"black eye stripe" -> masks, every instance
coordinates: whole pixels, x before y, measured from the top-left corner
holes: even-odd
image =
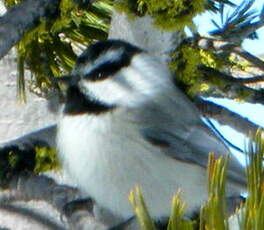
[[[107,62],[102,64],[93,70],[88,74],[84,77],[88,80],[91,81],[99,81],[104,80],[111,76],[112,76],[119,71],[124,67],[129,65],[130,62],[129,60],[129,63],[124,63],[123,61],[120,61],[116,62]]]
[[[121,40],[108,39],[110,40],[100,41],[95,43],[91,45],[81,54],[77,60],[77,65],[95,61],[99,56],[108,51],[112,51],[117,50],[124,49],[127,54],[131,56],[132,56],[136,53],[141,52],[143,51],[139,48],[131,44]]]
[[[136,52],[123,52],[119,59],[114,61],[107,61],[103,63],[94,69],[85,76],[86,79],[92,81],[99,81],[104,80],[111,76],[112,76],[123,68],[129,66],[131,62],[132,59],[136,53],[142,52],[143,51],[138,51]]]
[[[94,65],[92,70],[86,74],[84,78],[89,81],[99,81],[104,80],[111,76],[112,76],[123,68],[129,66],[133,57],[137,54],[145,52],[139,48],[128,43],[120,40],[107,40],[105,41],[101,41],[94,44],[87,48],[83,53],[78,59],[76,65],[77,70],[79,65],[82,66],[88,63]],[[116,52],[116,56],[111,59],[107,56],[108,52]],[[100,64],[96,64],[96,60],[99,58],[101,61],[105,61]],[[105,54],[106,61],[103,59]]]

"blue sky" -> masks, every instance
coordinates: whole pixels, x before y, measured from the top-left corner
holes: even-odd
[[[233,111],[238,113],[252,121],[264,127],[264,106],[259,104],[243,103],[225,99],[215,99],[209,99],[219,104],[224,106]],[[215,125],[224,136],[232,143],[242,149],[244,149],[246,139],[243,135],[237,132],[231,128],[227,126],[221,126],[216,122],[214,122]],[[264,53],[264,28],[257,30],[259,38],[258,40],[252,40],[246,39],[243,44],[243,48],[257,56]],[[200,34],[205,35],[209,31],[215,29],[214,25],[211,23],[210,19],[213,18],[216,20],[220,19],[214,14],[212,13],[208,13],[196,17],[195,21],[198,26],[198,30]],[[256,0],[252,9],[261,10],[264,3],[264,0]],[[242,156],[235,151],[233,151],[239,158],[243,163],[243,158],[239,157]],[[239,4],[242,0],[237,0],[233,3]]]
[[[259,40],[252,40],[246,39],[244,43],[243,42],[243,47],[250,52],[254,53],[256,55],[260,54],[264,54],[264,47],[263,43],[264,39],[264,27],[258,30],[258,32]],[[205,34],[209,31],[210,31],[216,28],[215,27],[211,22],[211,18],[215,19],[217,21],[219,18],[216,14],[207,12],[209,13],[207,13],[196,17],[195,21],[198,26],[198,29],[201,34]],[[252,5],[252,9],[256,9],[257,11],[261,10],[264,3],[264,1],[262,0],[255,0],[255,2],[253,6]],[[233,0],[234,4],[238,4],[242,2],[242,0]]]

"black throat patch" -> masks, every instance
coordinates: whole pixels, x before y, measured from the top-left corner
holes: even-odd
[[[64,110],[64,114],[70,115],[75,116],[73,115],[90,114],[95,114],[97,115],[108,112],[113,109],[117,107],[116,106],[110,105],[108,105],[88,96],[83,94],[79,89],[77,86],[70,86],[67,91],[66,101]]]

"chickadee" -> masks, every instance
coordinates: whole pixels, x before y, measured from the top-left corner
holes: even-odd
[[[187,215],[191,215],[207,198],[207,185],[206,166],[209,152],[215,152],[217,156],[229,154],[229,150],[222,142],[203,122],[197,109],[192,103],[174,84],[170,73],[166,66],[147,52],[133,45],[121,40],[105,40],[91,45],[81,54],[71,74],[63,113],[58,126],[57,143],[60,157],[64,165],[83,193],[92,197],[99,206],[124,219],[133,216],[133,211],[128,201],[128,193],[136,185],[140,185],[151,216],[158,219],[169,216],[172,196],[180,189],[182,190],[182,198],[187,201]],[[245,189],[246,182],[243,168],[232,154],[229,161],[227,192],[228,196],[239,194]]]

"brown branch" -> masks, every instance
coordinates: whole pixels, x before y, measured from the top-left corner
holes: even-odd
[[[69,186],[62,185],[58,185],[54,180],[44,175],[39,175],[25,174],[14,177],[9,183],[6,191],[0,193],[0,210],[6,207],[12,207],[12,203],[18,201],[26,201],[24,202],[35,200],[44,201],[53,206],[60,214],[65,216],[68,224],[74,229],[87,229],[87,226],[92,227],[88,229],[108,229],[105,225],[100,222],[96,220],[92,212],[94,210],[91,207],[86,209],[80,206],[76,208],[70,212],[64,212],[65,205],[71,201],[76,200],[81,198],[80,192],[76,189]],[[33,211],[27,213],[29,217],[33,219],[41,224],[46,218],[40,218],[40,216]],[[53,224],[47,221],[48,225]],[[20,211],[17,210],[19,215]],[[25,210],[23,207],[21,209]]]
[[[197,67],[199,68],[198,69],[206,75],[206,76],[209,75],[219,79],[220,80],[225,82],[237,84],[242,85],[240,79],[238,82],[237,79],[232,76],[219,71],[216,69],[202,65],[201,65]]]
[[[255,83],[264,82],[264,75],[258,75],[260,76],[248,77],[243,78],[241,77],[236,77],[234,78],[236,82],[243,84],[251,84]]]
[[[216,77],[222,80],[227,81],[231,83],[239,84],[241,85],[253,83],[262,82],[264,81],[264,75],[262,75],[251,77],[244,77],[246,78],[240,77],[235,77],[219,71],[216,69],[202,65],[201,64],[198,68],[203,72],[205,73],[212,74]]]
[[[202,49],[208,50],[221,51],[225,51],[229,53],[233,52],[234,53],[242,57],[257,67],[261,70],[264,71],[264,63],[262,60],[248,52],[244,50],[240,47],[228,41],[224,40],[213,39],[204,37],[196,37],[189,39],[192,45],[196,46]]]
[[[58,185],[53,179],[43,175],[34,175],[27,173],[23,175],[14,176],[9,182],[7,186],[7,192],[0,194],[0,199],[1,203],[7,203],[18,201],[25,201],[38,200],[45,201],[50,204],[55,208],[60,211],[61,211],[65,204],[71,201],[80,197],[80,194],[78,190],[69,186],[62,185]]]
[[[236,79],[217,70],[210,67],[203,66],[199,66],[199,70],[203,73],[203,78],[207,81],[216,86],[218,90],[220,90],[226,97],[231,99],[242,98],[246,101],[252,103],[257,103],[264,104],[264,91],[263,89],[259,89],[259,90],[248,87],[235,80]]]
[[[17,228],[22,227],[16,224],[20,222],[18,218],[25,219],[27,220],[27,226],[23,226],[31,229],[39,225],[40,229],[60,230],[66,230],[66,228],[53,221],[47,217],[42,215],[41,215],[33,210],[27,208],[19,207],[14,205],[6,204],[0,204],[0,211],[1,215],[8,215],[10,219],[10,216],[13,216],[13,219],[17,222],[14,224],[13,222],[13,225]]]
[[[232,51],[245,59],[250,62],[263,71],[264,71],[264,62],[262,60],[248,52],[244,50],[240,47],[233,45],[234,46],[225,47],[222,48],[225,49],[229,49],[229,47],[231,48],[231,52]]]
[[[226,81],[227,81],[243,85],[246,84],[251,84],[255,83],[264,82],[264,75],[255,76],[251,77],[235,77],[231,75],[229,75],[225,73],[215,70],[217,69],[212,69],[211,72],[214,72],[214,76],[221,78]]]
[[[251,132],[252,133],[257,133],[255,132],[259,129],[264,130],[264,128],[258,125],[251,121],[247,118],[240,115],[224,107],[213,102],[197,98],[194,102],[199,109],[205,117],[216,119],[219,123],[223,125],[227,125],[231,127],[237,131],[247,136],[249,136]]]

